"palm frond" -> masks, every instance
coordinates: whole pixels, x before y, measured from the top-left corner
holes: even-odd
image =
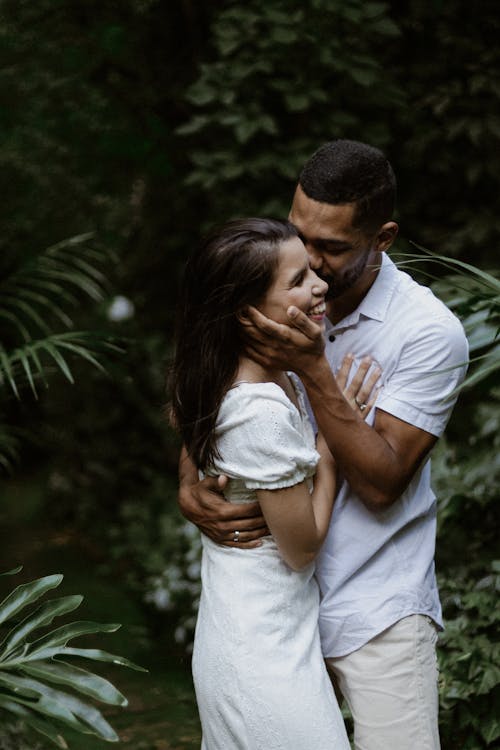
[[[478,355],[470,360],[471,368],[467,377],[458,390],[475,386],[500,369],[500,281],[494,274],[457,259],[439,255],[413,243],[419,253],[405,253],[397,252],[393,254],[396,264],[402,269],[425,263],[445,268],[448,272],[444,277],[439,277],[426,270],[419,269],[432,283],[433,289],[461,319],[469,342],[470,352]]]
[[[20,332],[25,341],[38,337],[41,332],[45,336],[50,329],[47,316],[56,316],[67,328],[72,325],[71,319],[61,305],[61,301],[73,306],[78,302],[78,295],[82,294],[96,301],[102,300],[106,287],[106,278],[97,265],[106,261],[106,254],[90,246],[91,234],[82,234],[51,246],[41,253],[0,279],[1,314],[5,321],[10,323],[16,332]]]
[[[10,472],[15,464],[18,460],[19,456],[20,441],[17,435],[13,431],[8,429],[2,425],[0,428],[0,467],[3,468],[6,472]]]
[[[34,396],[38,396],[36,381],[41,380],[45,381],[45,375],[47,368],[42,359],[52,361],[70,383],[75,383],[68,361],[67,354],[75,355],[87,361],[104,373],[105,368],[96,357],[98,353],[108,352],[122,352],[123,350],[109,339],[99,337],[86,331],[74,332],[55,333],[44,338],[30,341],[8,353],[0,343],[0,385],[5,384],[9,385],[14,395],[19,399],[21,387],[28,384]]]
[[[82,635],[116,631],[120,626],[116,624],[105,624],[83,621],[70,623],[33,637],[41,629],[51,625],[54,619],[77,609],[83,600],[81,596],[66,596],[48,600],[31,609],[47,592],[59,586],[64,576],[58,574],[38,579],[17,587],[0,604],[0,622],[7,631],[0,645],[0,709],[19,718],[28,726],[43,734],[61,749],[67,747],[62,733],[67,726],[81,733],[95,735],[101,739],[112,742],[118,741],[118,736],[99,710],[87,699],[117,706],[127,706],[127,698],[106,679],[60,658],[64,656],[117,664],[142,671],[146,671],[128,660],[101,650],[68,647],[68,642]]]

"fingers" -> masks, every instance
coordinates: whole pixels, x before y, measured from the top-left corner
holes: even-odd
[[[375,404],[378,396],[381,389],[381,385],[377,387],[372,390],[372,394],[369,399],[366,403],[366,409],[365,416],[369,413]]]
[[[381,371],[379,367],[374,367],[368,375],[367,374],[371,367],[371,360],[364,359],[354,376],[348,389],[349,393],[358,404],[367,404],[371,396],[373,390],[381,375]]]
[[[238,528],[247,530],[264,524],[261,508],[258,502],[237,504],[235,503],[226,503],[225,507],[222,511],[223,518],[221,520],[221,524],[227,524],[228,528],[238,524]]]
[[[291,325],[280,324],[269,319],[254,307],[248,307],[248,316],[254,325],[248,328],[247,332],[256,343],[270,343],[270,339],[282,345],[289,345],[293,348],[322,352],[324,348],[324,343],[321,328],[296,307],[292,306],[286,311]]]
[[[223,539],[219,543],[226,547],[250,548],[254,548],[262,545],[262,537],[270,534],[268,528],[265,524],[250,531],[246,531],[238,529],[233,530]]]
[[[199,483],[200,488],[202,488],[212,493],[222,495],[225,487],[227,483],[227,478],[223,474],[218,476],[205,476]]]
[[[204,533],[217,543],[225,546],[238,547],[255,547],[260,546],[260,541],[262,537],[269,534],[269,530],[267,526],[258,502],[238,504],[227,503],[225,509],[218,513],[217,517],[210,520],[206,519],[202,529]]]
[[[350,372],[354,359],[354,354],[347,354],[343,359],[340,367],[336,375],[336,380],[339,387],[343,392],[345,391],[349,376]]]
[[[294,306],[288,308],[287,313],[290,323],[311,341],[319,344],[321,341],[321,351],[323,348],[323,338],[321,328],[308,317],[305,313]]]
[[[229,481],[227,476],[223,475],[219,475],[217,478],[217,485],[219,492],[223,492],[228,482]]]
[[[349,379],[354,359],[354,355],[350,353],[344,357],[336,377],[337,383],[342,391],[344,396],[353,409],[365,418],[372,409],[377,397],[379,389],[376,386],[379,380],[381,373],[379,365],[373,366],[373,361],[371,357],[367,356],[362,359],[357,369],[349,383]]]

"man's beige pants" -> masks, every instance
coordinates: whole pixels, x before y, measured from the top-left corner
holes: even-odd
[[[437,638],[436,627],[430,618],[420,615],[411,615],[399,621],[356,651],[346,656],[326,659],[327,668],[335,685],[347,701],[354,720],[354,745],[356,750],[440,750],[438,728],[438,673],[435,646]]]

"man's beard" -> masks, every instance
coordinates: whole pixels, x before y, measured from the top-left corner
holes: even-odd
[[[326,295],[326,300],[333,300],[342,295],[354,286],[362,275],[366,267],[368,258],[370,253],[369,247],[353,268],[349,269],[340,279],[336,279],[332,276],[316,271],[317,275],[328,284],[328,291]]]

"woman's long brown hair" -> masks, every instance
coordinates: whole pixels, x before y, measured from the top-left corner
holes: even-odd
[[[244,344],[238,314],[244,312],[247,306],[259,304],[271,285],[278,262],[280,245],[298,234],[294,226],[288,222],[268,219],[251,218],[231,221],[212,233],[190,257],[185,268],[177,314],[175,358],[171,376],[173,416],[188,452],[199,469],[205,468],[218,456],[215,443],[215,426],[220,405],[235,376]]]

